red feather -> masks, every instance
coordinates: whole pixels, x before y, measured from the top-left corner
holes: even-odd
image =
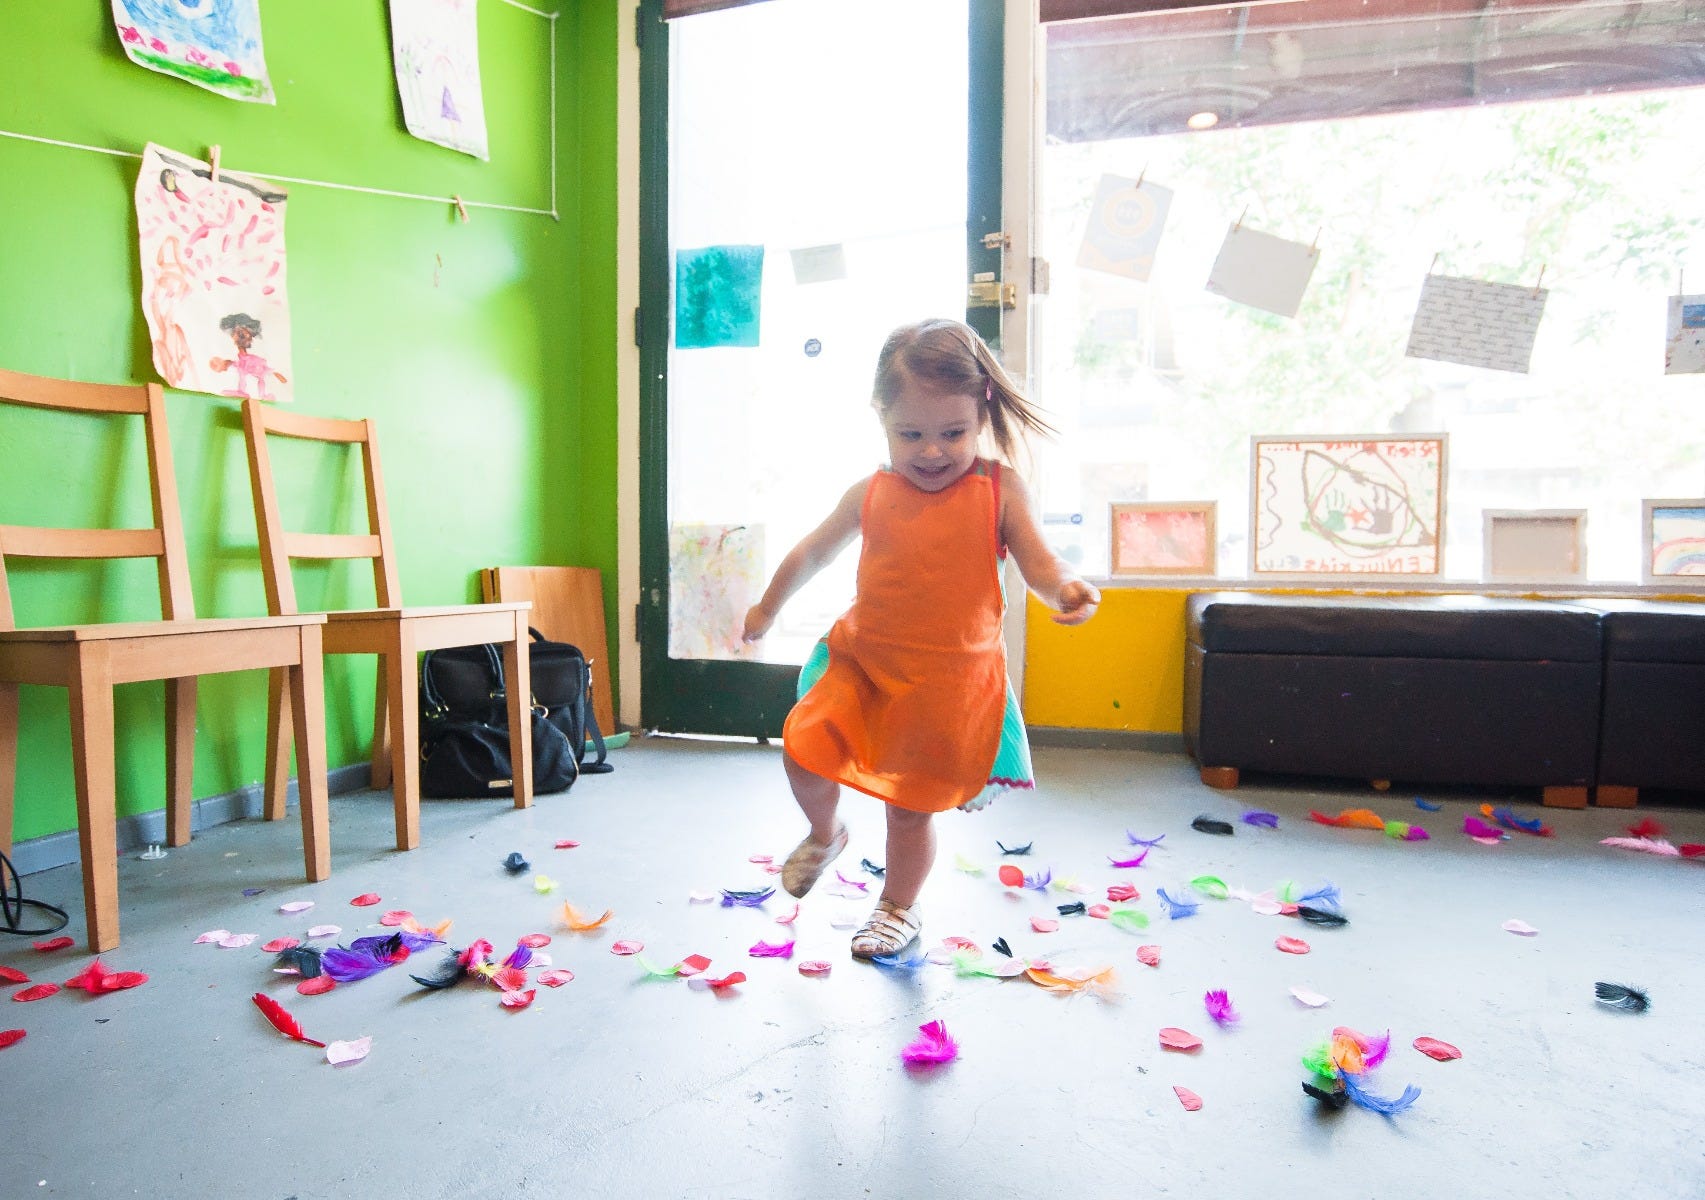
[[[254,1003],[278,1031],[292,1040],[325,1049],[325,1043],[306,1037],[296,1019],[278,1003],[263,993],[257,992],[252,997]]]

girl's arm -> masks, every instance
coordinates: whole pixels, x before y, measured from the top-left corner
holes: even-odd
[[[868,477],[849,488],[826,520],[797,544],[782,561],[761,600],[749,610],[745,618],[743,636],[745,642],[755,642],[767,633],[786,601],[838,555],[860,532],[862,503],[869,484]]]
[[[1083,580],[1047,545],[1037,520],[1023,479],[1009,467],[1000,464],[1001,478],[1000,531],[1030,589],[1045,603],[1056,610],[1051,619],[1063,625],[1080,625],[1094,615],[1101,598],[1098,590]]]

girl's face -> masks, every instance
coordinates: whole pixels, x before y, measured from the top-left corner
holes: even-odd
[[[913,383],[906,386],[893,404],[881,415],[893,470],[927,493],[941,491],[964,475],[973,465],[983,421],[981,406],[973,396],[936,391]]]

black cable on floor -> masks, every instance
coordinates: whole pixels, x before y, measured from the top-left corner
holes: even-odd
[[[23,897],[20,878],[9,858],[0,852],[0,933],[36,936],[54,933],[65,927],[69,919],[65,910],[52,904]],[[25,906],[42,910],[57,917],[56,923],[37,929],[21,927]]]

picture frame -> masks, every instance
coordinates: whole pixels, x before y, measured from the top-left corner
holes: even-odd
[[[1449,439],[1445,433],[1385,433],[1306,435],[1255,435],[1250,440],[1249,577],[1301,579],[1354,576],[1372,579],[1437,579],[1442,577]]]
[[[1642,584],[1667,583],[1674,580],[1691,580],[1693,586],[1705,585],[1705,498],[1687,499],[1646,499],[1642,501]]]
[[[1489,582],[1580,582],[1586,580],[1586,509],[1545,509],[1533,510],[1483,509],[1483,578]]]
[[[1114,502],[1109,505],[1110,575],[1116,577],[1170,576],[1183,575],[1212,577],[1217,574],[1217,501],[1169,501],[1165,502]]]

